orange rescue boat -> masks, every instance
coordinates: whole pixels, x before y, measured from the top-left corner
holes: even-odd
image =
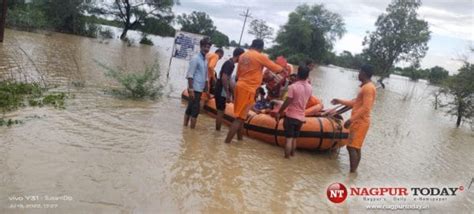
[[[301,129],[300,136],[297,140],[297,148],[303,149],[323,151],[327,150],[336,149],[345,146],[348,142],[349,131],[343,127],[344,122],[342,118],[324,117],[313,117],[307,116],[306,120]],[[284,146],[285,142],[283,123],[283,118],[277,123],[274,117],[264,113],[258,114],[251,110],[244,124],[244,134],[252,138],[280,146]],[[215,99],[211,98],[206,103],[203,108],[211,117],[216,117],[217,113],[215,102]],[[230,125],[234,119],[232,103],[227,103],[224,115],[224,123]],[[182,97],[184,100],[188,100],[188,94],[187,90],[183,90]],[[205,99],[205,95],[203,95],[203,100]]]

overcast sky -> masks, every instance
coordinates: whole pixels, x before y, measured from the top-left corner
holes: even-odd
[[[383,13],[391,0],[321,0],[317,1],[265,0],[180,0],[181,4],[173,7],[175,14],[189,13],[193,11],[203,11],[209,14],[218,30],[229,36],[230,40],[238,41],[243,23],[243,17],[239,16],[245,9],[250,8],[252,17],[265,20],[269,25],[275,29],[275,36],[277,30],[286,23],[290,12],[294,11],[297,6],[304,3],[311,5],[321,3],[325,5],[328,10],[338,13],[343,17],[347,31],[343,38],[336,42],[335,49],[337,53],[347,50],[353,53],[360,53],[363,47],[362,41],[367,32],[375,29],[374,24],[378,16]],[[473,24],[474,0],[424,0],[418,15],[428,21],[432,36],[429,42],[429,50],[422,62],[422,67],[427,68],[437,65],[444,67],[451,72],[456,71],[463,63],[455,60],[468,53],[468,47],[473,46],[474,36]],[[250,43],[254,36],[247,34],[247,27],[242,38],[243,43]]]

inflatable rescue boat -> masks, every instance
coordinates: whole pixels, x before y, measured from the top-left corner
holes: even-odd
[[[297,148],[302,149],[315,150],[322,151],[340,148],[348,144],[349,130],[342,127],[344,123],[343,118],[306,116],[306,120],[301,129],[299,138],[297,140]],[[251,110],[250,111],[244,125],[244,134],[252,138],[256,139],[279,146],[284,146],[285,140],[283,124],[284,118],[280,119],[278,123],[273,116],[263,113],[258,114]],[[224,123],[229,125],[234,121],[233,107],[233,103],[227,103],[224,115]],[[203,108],[209,115],[215,118],[217,114],[215,99],[211,98],[206,103]],[[184,100],[188,100],[188,94],[187,90],[183,90],[182,97]]]

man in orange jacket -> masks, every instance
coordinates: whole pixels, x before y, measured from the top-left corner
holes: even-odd
[[[264,42],[260,39],[254,39],[249,50],[240,56],[237,71],[237,82],[234,91],[234,113],[235,119],[230,128],[225,141],[226,143],[230,143],[237,132],[238,134],[238,139],[242,140],[242,134],[243,124],[247,117],[248,112],[255,102],[256,89],[261,86],[263,75],[263,67],[267,67],[274,72],[279,72],[283,71],[283,68],[270,60],[267,56],[261,53],[264,47]]]
[[[349,140],[347,147],[350,159],[350,172],[356,172],[361,158],[361,149],[370,125],[370,115],[376,96],[376,88],[374,84],[371,80],[371,77],[373,73],[373,68],[369,65],[363,65],[359,72],[358,78],[361,83],[359,92],[356,98],[351,100],[334,99],[330,102],[334,105],[340,104],[352,107],[351,118],[345,122],[344,127],[350,129]]]
[[[223,57],[224,53],[222,49],[220,48],[213,53],[208,53],[206,56],[206,58],[208,62],[208,82],[209,86],[208,86],[210,94],[214,94],[215,89],[216,77],[216,73],[215,68],[217,64],[218,60],[219,60]]]

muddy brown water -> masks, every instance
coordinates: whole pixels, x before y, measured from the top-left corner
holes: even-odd
[[[270,212],[277,213],[300,212],[306,213],[323,212],[367,212],[365,206],[371,203],[352,196],[343,204],[333,204],[326,198],[326,189],[330,183],[340,182],[350,186],[456,187],[464,184],[466,190],[444,202],[426,202],[431,208],[422,212],[446,212],[456,209],[462,213],[471,212],[473,207],[473,187],[467,189],[474,174],[474,134],[468,124],[456,129],[454,119],[433,108],[431,92],[435,89],[423,82],[414,83],[396,75],[389,79],[385,90],[379,90],[372,116],[373,121],[363,148],[361,165],[357,174],[350,176],[347,151],[341,148],[339,155],[299,151],[292,160],[284,160],[281,148],[250,139],[228,145],[223,143],[227,129],[220,132],[214,131],[214,119],[201,114],[196,131],[182,127],[182,116],[186,105],[178,98],[185,85],[184,77],[186,62],[174,60],[169,80],[163,79],[168,93],[159,101],[138,101],[116,98],[103,91],[116,83],[105,76],[95,60],[114,66],[120,66],[131,72],[142,69],[144,65],[159,60],[164,77],[168,68],[171,39],[154,37],[155,46],[126,45],[117,40],[100,40],[62,34],[42,34],[7,30],[5,43],[0,44],[0,79],[14,78],[26,81],[39,81],[58,86],[55,90],[71,93],[64,111],[51,108],[27,108],[8,113],[6,117],[24,120],[24,124],[9,127],[0,127],[0,213],[28,212],[79,213],[213,213]],[[358,85],[356,72],[335,67],[321,67],[310,74],[315,94],[322,98],[327,107],[332,97],[349,98],[355,96]],[[40,203],[57,204],[57,209],[33,208],[26,209],[10,208],[12,204],[35,203],[27,200],[16,201],[11,198],[21,196],[40,196]],[[45,201],[45,196],[68,196],[73,200]]]

